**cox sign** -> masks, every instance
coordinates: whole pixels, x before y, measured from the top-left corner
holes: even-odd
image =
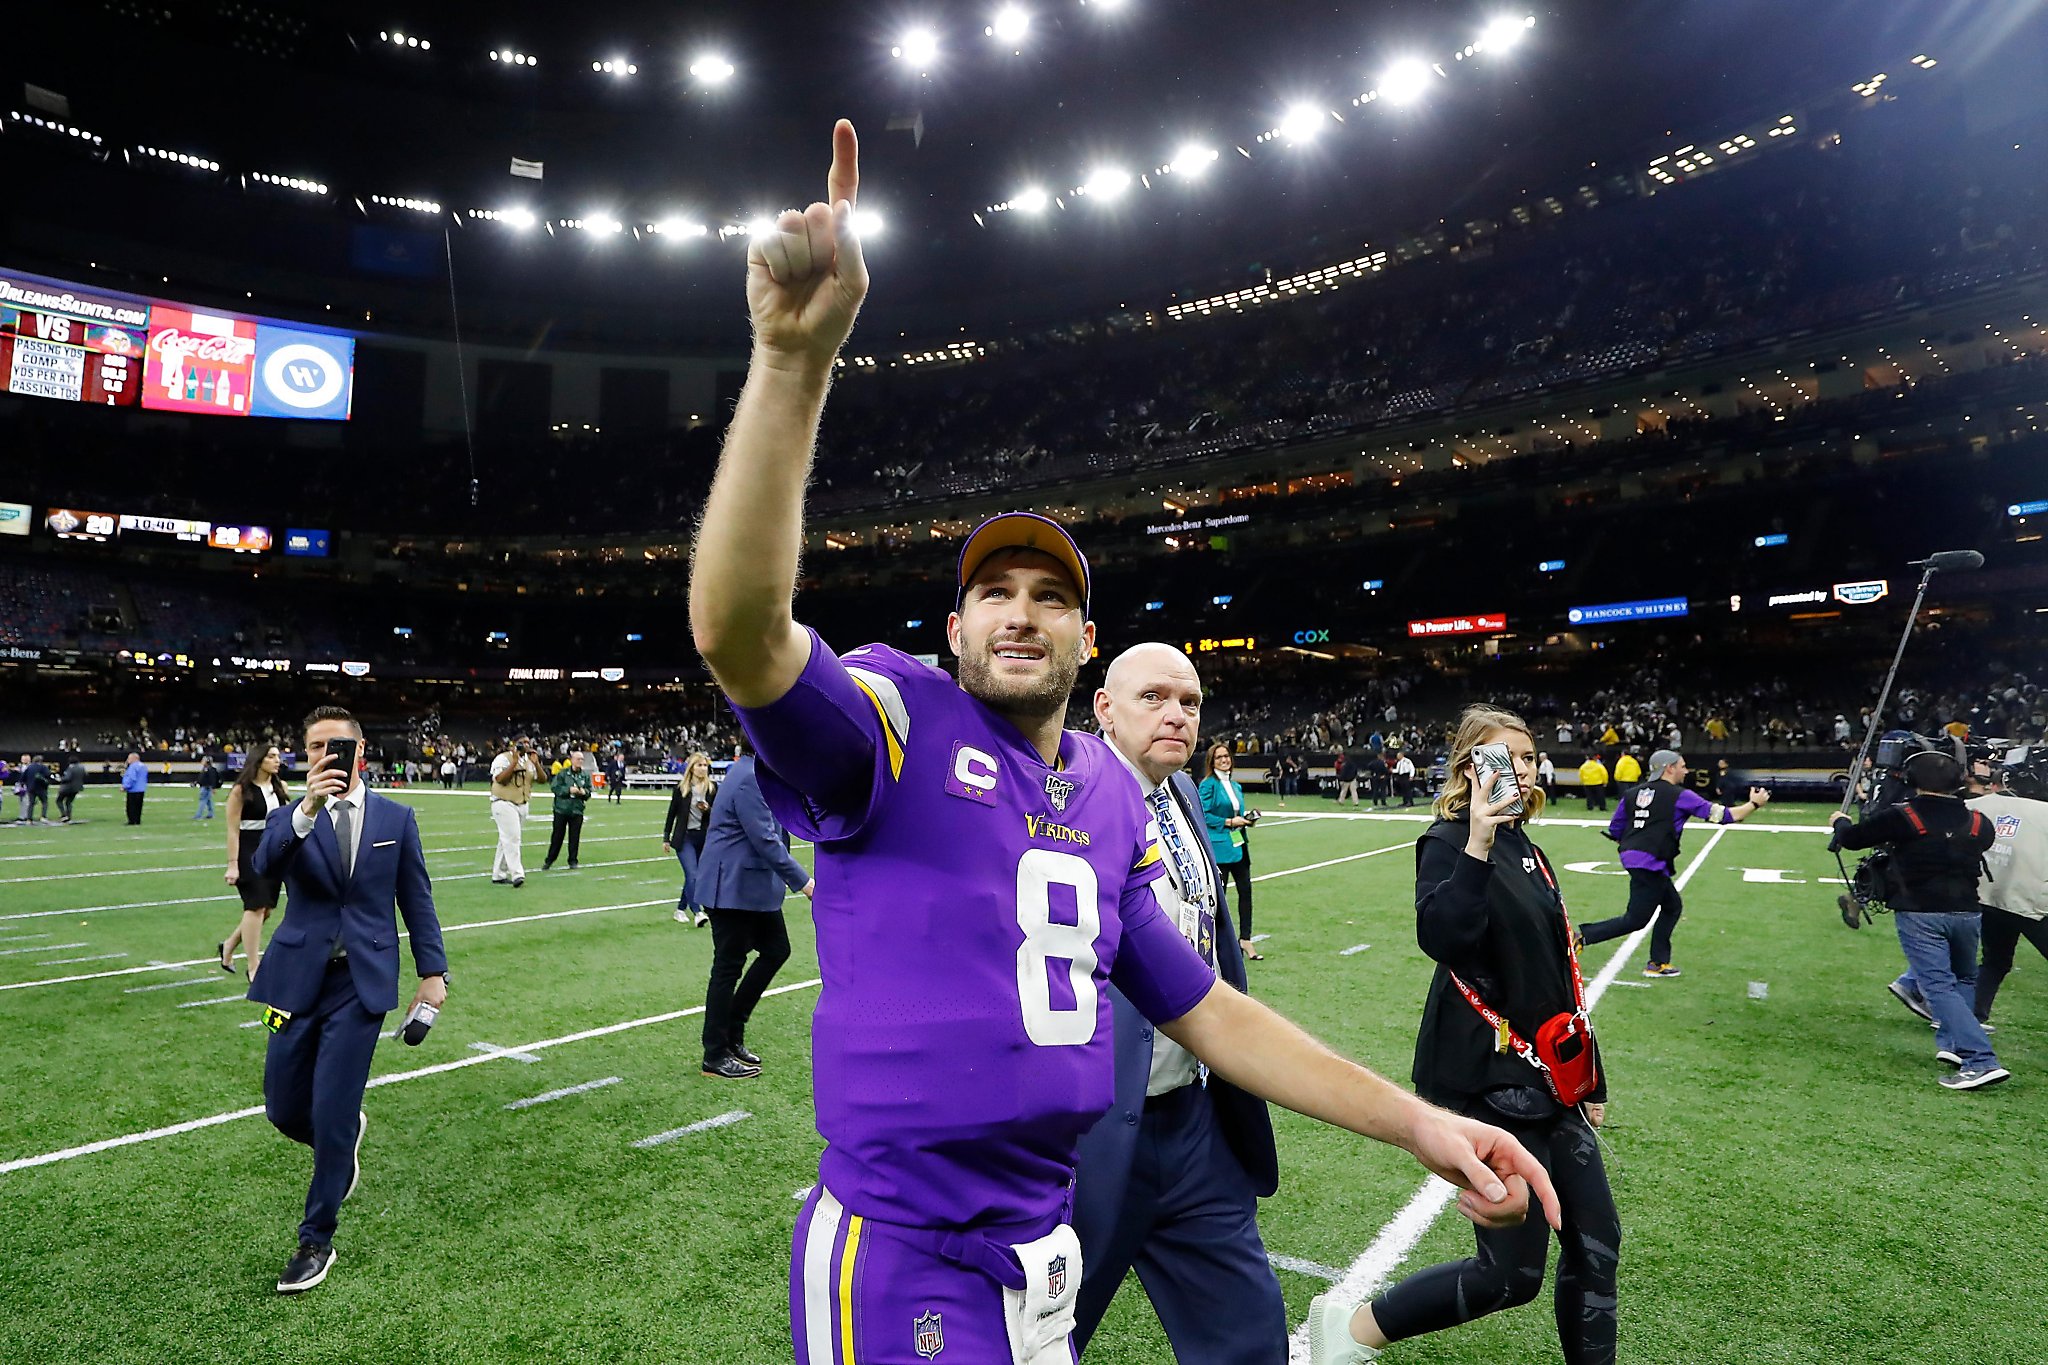
[[[1292,642],[1297,645],[1318,644],[1330,644],[1331,633],[1329,629],[1304,629],[1293,632]]]

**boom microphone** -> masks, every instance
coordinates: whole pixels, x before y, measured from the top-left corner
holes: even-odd
[[[1910,567],[1922,567],[1941,572],[1961,572],[1981,569],[1986,561],[1983,553],[1973,550],[1953,550],[1935,553],[1923,560],[1910,562]]]

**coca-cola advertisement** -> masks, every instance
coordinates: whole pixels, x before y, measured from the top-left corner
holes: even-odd
[[[148,409],[235,416],[249,415],[254,382],[257,324],[253,319],[185,311],[161,304],[152,310],[141,404]]]

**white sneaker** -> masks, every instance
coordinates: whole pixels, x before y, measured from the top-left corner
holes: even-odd
[[[1952,1050],[1940,1049],[1935,1053],[1935,1059],[1939,1062],[1960,1068],[1962,1064],[1962,1058]]]
[[[1308,1320],[1311,1365],[1365,1365],[1380,1358],[1380,1352],[1356,1342],[1350,1331],[1350,1320],[1359,1305],[1341,1297],[1333,1290],[1312,1299]]]
[[[707,913],[700,910],[696,913],[695,923],[696,927],[707,927],[710,923],[710,918]]]
[[[687,910],[678,907],[673,913],[672,917],[674,921],[688,926],[691,922],[690,916]]]

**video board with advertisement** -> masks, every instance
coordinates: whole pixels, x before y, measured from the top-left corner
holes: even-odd
[[[0,391],[67,401],[207,415],[347,420],[352,406],[354,337],[349,334],[86,287],[0,268]]]

